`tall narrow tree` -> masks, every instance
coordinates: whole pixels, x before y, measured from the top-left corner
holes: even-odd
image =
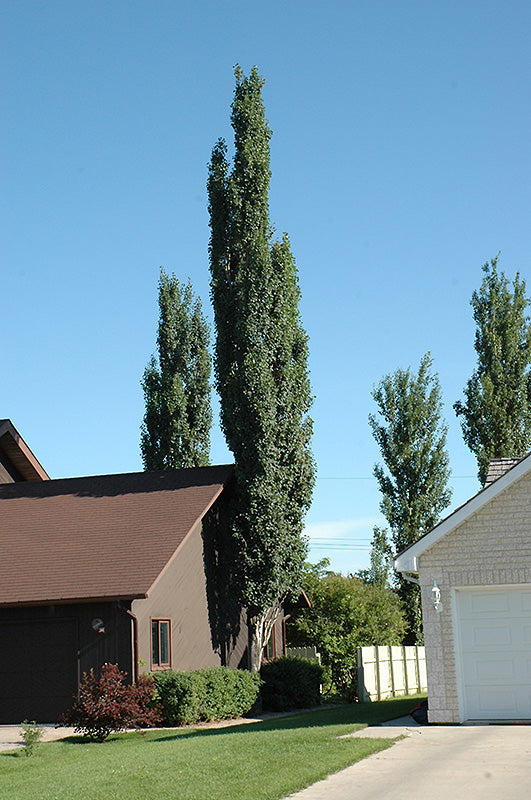
[[[392,548],[388,540],[388,530],[375,525],[373,528],[373,536],[371,541],[370,562],[369,568],[358,571],[354,574],[366,584],[384,587],[388,587],[392,563]]]
[[[450,502],[451,493],[447,485],[450,473],[446,442],[447,427],[441,420],[442,402],[438,375],[431,372],[432,361],[428,353],[421,360],[418,374],[413,374],[410,369],[398,369],[395,373],[385,376],[372,392],[380,416],[370,414],[369,422],[380,449],[384,465],[375,465],[374,472],[383,497],[380,507],[389,524],[395,551],[398,552],[413,543],[437,523],[442,511]],[[414,643],[421,633],[421,620],[418,588],[400,576],[398,590],[404,604],[410,631],[408,643]]]
[[[530,450],[531,443],[531,325],[526,313],[528,306],[525,283],[517,274],[511,287],[503,272],[498,273],[498,256],[483,266],[484,278],[479,291],[473,293],[471,303],[476,324],[475,345],[477,356],[477,366],[464,390],[465,402],[458,401],[453,405],[457,415],[462,417],[461,423],[465,442],[477,459],[479,480],[484,483],[491,458],[523,456]]]
[[[263,80],[254,68],[248,78],[236,67],[236,84],[231,118],[235,142],[234,162],[230,173],[225,144],[221,139],[213,149],[208,184],[211,235],[210,244],[211,290],[216,323],[215,378],[221,401],[221,421],[227,442],[235,458],[237,494],[233,524],[237,592],[247,610],[250,635],[250,666],[259,669],[263,651],[283,599],[298,587],[307,546],[302,535],[304,514],[310,503],[314,479],[314,464],[310,449],[312,422],[308,415],[312,400],[308,371],[308,338],[300,323],[298,278],[287,236],[273,243],[268,200],[270,174],[269,145],[270,135],[261,94]]]
[[[180,284],[175,275],[169,277],[161,267],[159,286],[159,316],[157,343],[158,359],[153,356],[145,370],[142,382],[145,399],[145,414],[141,430],[141,451],[145,470],[157,470],[208,465],[209,459],[211,422],[210,387],[211,359],[209,348],[209,328],[201,309],[200,299],[194,297],[191,283]]]

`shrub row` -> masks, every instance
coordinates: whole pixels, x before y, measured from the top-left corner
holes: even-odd
[[[93,670],[83,675],[78,695],[69,711],[62,716],[58,724],[71,725],[96,741],[104,741],[111,731],[118,731],[130,726],[149,727],[159,724],[178,725],[241,717],[253,708],[261,690],[263,709],[280,711],[317,705],[320,701],[320,685],[322,678],[321,665],[299,658],[285,657],[264,665],[260,674],[220,667],[215,667],[188,672],[164,671],[148,676],[140,676],[135,685],[125,685],[126,675],[114,664],[105,664],[97,677]]]
[[[158,672],[153,675],[157,691],[157,695],[164,717],[169,725],[191,724],[201,721],[209,721],[239,717],[248,712],[257,700],[260,689],[260,675],[243,670],[232,670],[226,667],[214,667],[188,672],[181,672],[170,670]]]
[[[281,711],[292,709],[313,707],[320,703],[320,686],[322,682],[323,670],[320,664],[297,657],[283,657],[265,664],[261,667],[262,689],[262,702],[264,710]]]

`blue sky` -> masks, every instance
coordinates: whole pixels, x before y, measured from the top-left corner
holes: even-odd
[[[417,363],[429,349],[440,377],[445,405],[455,507],[478,489],[475,460],[464,444],[452,407],[475,365],[470,297],[481,281],[481,265],[500,251],[505,274],[529,279],[531,163],[530,58],[531,5],[526,2],[330,1],[238,2],[19,1],[2,3],[0,70],[2,77],[2,307],[4,344],[0,415],[11,419],[53,477],[141,470],[138,430],[144,413],[140,377],[156,343],[158,267],[192,280],[210,318],[206,181],[210,149],[221,135],[231,142],[229,118],[237,61],[247,73],[255,63],[266,80],[263,94],[272,133],[270,212],[278,233],[288,231],[300,274],[303,322],[310,336],[318,481],[308,519],[312,561],[330,555],[335,568],[348,572],[366,565],[372,525],[380,521],[378,491],[371,469],[380,456],[367,422],[373,385],[386,373]],[[212,460],[219,463],[231,460],[218,430],[213,435]]]

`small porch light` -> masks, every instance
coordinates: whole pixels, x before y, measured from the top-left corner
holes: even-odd
[[[99,618],[94,618],[96,619],[93,619],[91,624],[93,629],[96,633],[101,633],[101,634],[105,633],[105,626],[103,620]]]
[[[437,613],[441,613],[443,609],[443,605],[441,601],[441,591],[434,579],[433,587],[431,591],[431,594],[434,608]]]

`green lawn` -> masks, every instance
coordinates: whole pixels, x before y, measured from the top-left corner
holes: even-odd
[[[0,800],[277,800],[388,746],[390,740],[353,738],[339,739],[341,735],[370,724],[406,714],[418,701],[409,697],[375,703],[342,706],[221,729],[187,729],[115,735],[102,744],[88,742],[77,737],[40,745],[34,757],[28,758],[19,750],[0,754]]]

